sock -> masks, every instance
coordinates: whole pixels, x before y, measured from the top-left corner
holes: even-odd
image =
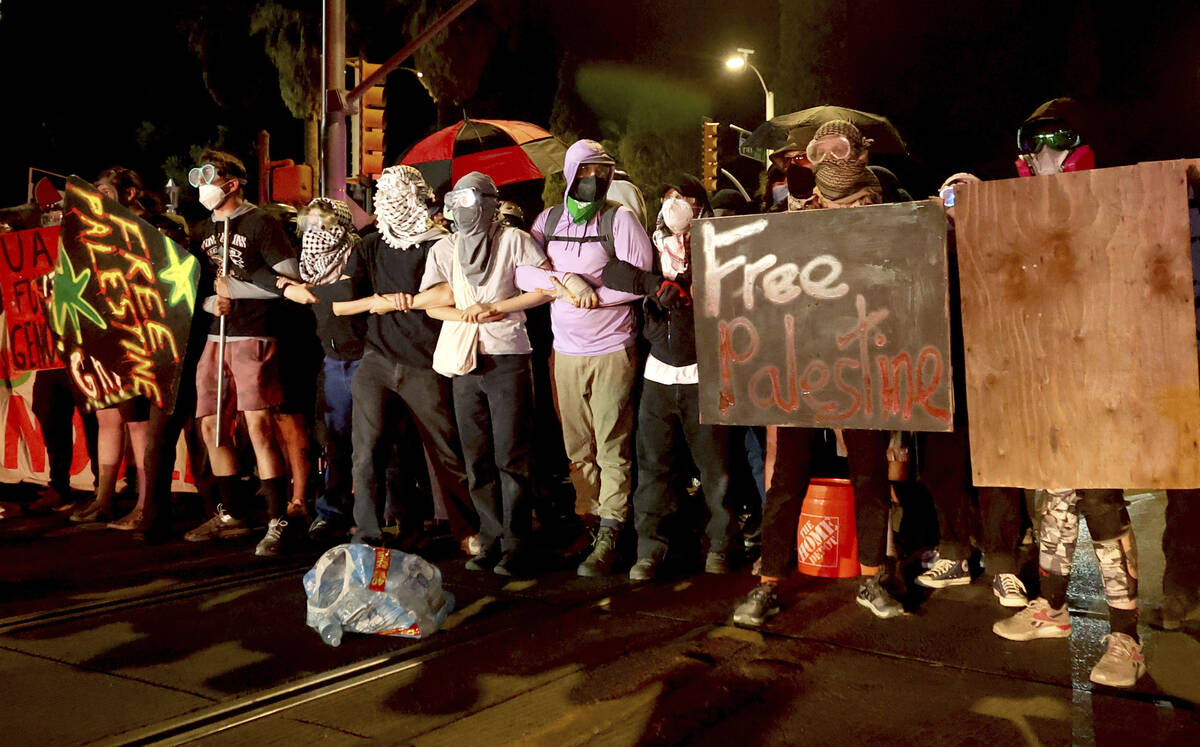
[[[281,519],[285,517],[286,496],[288,489],[288,480],[285,476],[265,479],[260,481],[262,490],[265,497],[268,511],[268,517],[272,519]]]
[[[1138,608],[1130,609],[1122,609],[1109,606],[1110,629],[1112,633],[1123,633],[1130,636],[1136,642],[1140,642],[1137,630],[1138,617],[1139,613]]]
[[[1057,610],[1063,608],[1066,603],[1066,599],[1069,576],[1049,573],[1042,569],[1039,575],[1040,580],[1041,596],[1047,600],[1052,608]]]
[[[229,476],[214,476],[213,481],[214,490],[218,504],[222,509],[233,517],[239,519],[243,518],[242,503],[239,498],[238,479],[236,475]]]

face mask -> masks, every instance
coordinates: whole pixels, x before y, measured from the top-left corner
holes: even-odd
[[[595,176],[588,176],[577,179],[574,184],[571,196],[577,201],[583,203],[589,203],[603,198],[608,186],[608,181]]]
[[[214,210],[225,200],[226,196],[223,187],[211,184],[201,184],[199,188],[199,201],[204,208],[210,211]]]
[[[815,182],[815,176],[812,170],[804,166],[793,164],[788,167],[786,172],[787,182],[785,189],[784,196],[790,195],[797,198],[806,199],[811,196]]]
[[[672,197],[664,201],[661,212],[665,223],[670,230],[676,234],[684,233],[689,229],[691,220],[694,216],[693,208],[684,199]]]
[[[776,205],[785,200],[789,194],[789,188],[788,184],[779,184],[772,188],[771,195],[771,202],[772,206]]]

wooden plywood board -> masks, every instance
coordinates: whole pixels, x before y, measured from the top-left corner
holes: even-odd
[[[805,426],[926,431],[950,431],[953,415],[950,361],[945,212],[938,200],[863,207],[711,219],[693,222],[691,252],[702,423]]]
[[[1186,181],[1188,161],[1175,161],[960,186],[956,216],[973,476],[977,485],[1058,488],[1200,488],[1200,407]]]

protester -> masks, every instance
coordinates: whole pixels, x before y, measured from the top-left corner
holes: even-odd
[[[767,434],[765,477],[767,485],[767,500],[763,518],[763,540],[760,584],[734,609],[733,622],[757,627],[780,608],[776,588],[787,575],[795,554],[796,528],[811,472],[811,458],[816,428],[768,427]],[[903,608],[879,582],[886,555],[891,504],[886,453],[889,442],[888,431],[847,430],[842,433],[848,455],[851,480],[854,490],[859,562],[861,578],[855,601],[878,617],[891,618],[903,614]],[[789,194],[789,209],[842,209],[881,203],[882,186],[866,164],[870,143],[851,122],[835,119],[820,126],[806,147],[805,161],[811,165],[815,185],[809,198],[802,201]],[[789,183],[801,180],[792,176],[792,168],[801,168],[798,156],[789,163]]]
[[[256,555],[271,556],[281,553],[282,532],[287,525],[285,507],[287,480],[276,441],[272,409],[284,401],[274,342],[267,324],[272,305],[280,302],[275,280],[280,274],[295,278],[299,269],[292,248],[279,222],[245,199],[246,169],[237,157],[217,151],[207,151],[201,156],[202,165],[193,169],[190,180],[198,186],[201,204],[213,214],[196,225],[192,241],[215,275],[215,293],[204,300],[203,308],[215,317],[196,374],[197,403],[196,414],[210,458],[219,505],[213,518],[184,535],[189,542],[244,535],[250,531],[248,501],[239,494],[238,462],[231,438],[236,413],[243,416],[256,459],[259,484],[267,502],[268,530],[255,549]],[[221,276],[224,226],[229,225],[228,274]],[[224,360],[218,360],[220,318],[226,320]],[[218,377],[222,377],[224,402],[217,402]],[[217,424],[217,411],[221,412],[221,431]]]
[[[638,368],[636,313],[630,304],[641,296],[605,288],[599,274],[614,256],[644,271],[651,267],[652,249],[647,234],[635,214],[626,207],[613,205],[605,200],[616,163],[596,141],[580,140],[569,148],[564,160],[564,174],[568,176],[563,205],[544,210],[533,223],[532,235],[545,249],[554,273],[526,266],[517,270],[517,286],[526,291],[554,288],[557,296],[551,307],[556,395],[576,498],[576,513],[600,518],[591,553],[576,570],[582,576],[608,575],[617,558],[617,539],[627,518],[631,479],[630,438],[633,426],[631,396]]]
[[[347,534],[352,523],[352,421],[353,405],[351,384],[363,353],[367,319],[361,316],[339,317],[333,314],[331,302],[324,300],[313,304],[318,336],[325,354],[322,370],[322,404],[325,466],[323,491],[314,504],[316,515],[308,530],[310,539],[323,542]],[[317,197],[298,213],[297,222],[302,244],[299,267],[302,285],[281,277],[285,297],[303,304],[323,295],[326,289],[346,277],[345,268],[360,241],[349,206],[338,200]]]
[[[340,316],[369,313],[364,352],[352,382],[353,413],[352,417],[354,516],[356,527],[353,542],[383,545],[378,499],[396,428],[394,406],[401,406],[411,414],[430,460],[431,480],[443,494],[452,533],[465,545],[478,531],[477,520],[469,503],[466,474],[454,421],[450,381],[433,370],[433,357],[442,323],[423,314],[411,314],[401,310],[398,294],[417,294],[424,276],[431,248],[448,233],[432,222],[428,209],[429,190],[420,172],[408,165],[386,168],[378,181],[375,200],[378,232],[362,239],[342,270],[349,280],[329,286],[314,286],[312,291],[333,302],[333,312]],[[417,445],[403,442],[399,448],[412,453]]]
[[[952,432],[918,434],[920,460],[919,479],[932,497],[938,518],[939,540],[937,556],[929,569],[917,576],[916,582],[925,587],[937,589],[970,583],[971,538],[977,525],[986,569],[993,576],[992,592],[1003,606],[1024,607],[1028,601],[1025,586],[1018,576],[1018,552],[1022,529],[1023,497],[1019,488],[981,487],[977,489],[972,484],[967,426],[968,418],[959,280],[955,237],[956,185],[980,182],[977,176],[959,172],[948,178],[938,190],[948,217],[947,257],[950,303],[951,360],[954,392],[954,428]]]
[[[518,575],[529,568],[528,553],[522,548],[530,535],[533,486],[533,397],[531,351],[523,310],[548,301],[540,291],[520,293],[514,281],[517,266],[549,267],[544,253],[528,234],[497,221],[498,193],[492,178],[473,171],[458,180],[444,202],[458,231],[441,239],[431,248],[417,302],[404,297],[400,306],[424,305],[430,316],[443,320],[438,347],[456,343],[450,336],[466,335],[466,346],[457,359],[445,359],[451,375],[455,415],[466,464],[470,495],[480,522],[480,550],[467,564],[468,570],[491,570],[500,575]],[[435,356],[435,368],[442,369],[442,362]]]
[[[1121,489],[1049,489],[1038,527],[1041,594],[1014,616],[994,623],[993,630],[998,636],[1017,641],[1069,637],[1072,627],[1066,601],[1069,578],[1078,536],[1078,522],[1080,514],[1087,520],[1108,604],[1110,632],[1105,638],[1106,650],[1089,675],[1092,682],[1118,687],[1132,687],[1146,670],[1138,629],[1137,564],[1136,543]],[[1082,134],[1085,116],[1072,99],[1055,99],[1039,107],[1018,129],[1020,150],[1018,169],[1022,176],[1039,176],[1094,167],[1094,157]]]
[[[646,295],[644,332],[652,347],[644,371],[637,432],[638,484],[634,499],[635,521],[638,537],[638,559],[629,572],[631,581],[653,580],[668,551],[668,538],[663,531],[663,521],[678,510],[678,483],[683,464],[681,449],[688,448],[701,476],[701,485],[709,513],[706,530],[709,545],[704,567],[705,573],[729,573],[727,554],[735,528],[727,500],[730,481],[730,428],[700,423],[699,377],[696,356],[694,308],[691,302],[690,221],[708,207],[705,193],[686,198],[693,182],[687,180],[683,189],[672,188],[661,209],[664,227],[655,233],[655,244],[659,252],[653,271],[644,271],[614,257],[601,276],[607,288]]]

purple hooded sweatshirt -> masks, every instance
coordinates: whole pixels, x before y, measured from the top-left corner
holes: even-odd
[[[548,231],[545,225],[549,210],[543,211],[534,222],[530,234],[544,248],[553,268],[549,271],[533,267],[519,267],[516,272],[517,285],[524,291],[553,288],[550,277],[572,272],[589,282],[598,294],[600,305],[593,309],[578,308],[566,301],[556,300],[550,306],[554,349],[566,355],[595,356],[616,352],[634,344],[638,334],[631,302],[639,301],[641,296],[613,290],[603,286],[600,276],[610,257],[600,241],[581,242],[545,241],[545,235],[582,237],[598,235],[599,213],[583,225],[576,225],[565,208],[557,226]],[[652,245],[645,230],[633,212],[622,205],[615,216],[613,229],[616,257],[644,270],[650,270],[652,263]],[[581,139],[569,148],[564,159],[564,173],[569,179],[564,202],[580,163],[601,161],[612,163],[598,142]]]

